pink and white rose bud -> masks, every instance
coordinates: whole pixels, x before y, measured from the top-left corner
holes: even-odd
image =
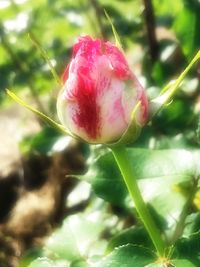
[[[90,143],[113,143],[119,140],[123,134],[127,129],[131,122],[131,115],[137,103],[140,101],[140,105],[136,115],[135,122],[139,128],[144,125],[147,120],[148,114],[148,102],[143,88],[130,69],[122,51],[112,43],[103,41],[99,39],[95,40],[88,36],[84,36],[79,38],[77,43],[74,45],[72,58],[63,75],[64,86],[58,97],[58,116],[64,126],[75,136],[77,136]]]

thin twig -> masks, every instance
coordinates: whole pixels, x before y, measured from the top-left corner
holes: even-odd
[[[154,62],[157,60],[158,56],[158,47],[159,49],[158,43],[156,38],[155,27],[155,19],[153,6],[151,0],[143,0],[144,6],[144,12],[145,20],[147,35],[149,46],[149,50],[152,62]]]
[[[193,182],[192,189],[191,187],[190,193],[184,206],[180,215],[179,221],[177,223],[171,240],[170,241],[171,244],[175,244],[173,243],[177,241],[182,235],[185,227],[185,222],[190,210],[193,199],[196,192],[198,181],[194,179]]]

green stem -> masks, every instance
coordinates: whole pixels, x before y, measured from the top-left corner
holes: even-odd
[[[179,219],[177,223],[172,237],[170,241],[170,245],[175,243],[182,235],[186,225],[186,220],[192,205],[193,200],[195,196],[195,192],[196,193],[199,180],[200,179],[193,179],[193,183],[189,191],[188,190],[189,194],[181,212]]]
[[[165,249],[165,245],[161,237],[161,234],[156,226],[142,197],[135,177],[133,171],[132,166],[130,162],[128,154],[125,147],[123,146],[119,146],[117,147],[111,148],[112,152],[120,170],[125,182],[132,199],[135,205],[137,211],[145,227],[148,232],[155,247],[159,256],[164,256]]]

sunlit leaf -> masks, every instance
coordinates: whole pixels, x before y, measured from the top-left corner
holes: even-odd
[[[174,259],[176,260],[171,260],[171,263],[173,267],[198,267],[195,265],[191,262],[185,259]]]
[[[200,172],[199,164],[200,156],[200,151],[176,150],[157,150],[153,151],[144,149],[128,149],[129,158],[132,163],[135,175],[139,180],[139,184],[145,200],[151,203],[158,213],[164,217],[171,225],[175,223],[180,214],[186,200],[179,190],[177,190],[178,184],[183,182],[190,183],[193,178],[198,176]],[[86,174],[80,178],[89,182],[98,196],[111,203],[119,205],[125,205],[128,196],[126,188],[120,172],[111,153],[110,152],[98,157],[92,162],[92,166]]]
[[[47,255],[52,255],[56,259],[64,259],[70,261],[77,261],[81,259],[92,249],[100,234],[103,229],[103,226],[101,222],[95,221],[85,218],[79,214],[77,215],[71,216],[64,221],[62,227],[56,231],[48,238],[45,246],[45,250]]]
[[[128,245],[122,246],[116,249],[105,257],[102,260],[97,263],[92,265],[92,267],[123,267],[128,267],[132,266],[137,267],[143,267],[147,265],[148,263],[152,262],[155,257],[152,252],[144,248],[138,246],[134,246],[130,244]]]
[[[146,247],[150,248],[151,246],[152,248],[152,243],[144,228],[142,227],[137,227],[133,226],[133,227],[126,229],[122,231],[117,235],[112,238],[109,242],[107,249],[107,252],[111,252],[114,248],[124,245],[131,244]]]
[[[44,257],[45,258],[41,257],[43,258],[39,258],[33,261],[28,267],[55,267],[54,263],[50,260],[49,259]]]
[[[166,262],[165,263],[161,263],[157,262],[150,264],[144,267],[197,267],[197,266],[193,264],[189,261],[184,259],[176,259],[174,260],[166,260]]]

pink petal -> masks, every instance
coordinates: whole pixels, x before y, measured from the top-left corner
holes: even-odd
[[[128,64],[124,56],[122,51],[121,51],[115,46],[109,42],[106,42],[105,44],[105,48],[106,54],[110,60],[110,62],[113,68],[113,70],[117,77],[121,79],[126,79],[130,78],[131,74]]]

